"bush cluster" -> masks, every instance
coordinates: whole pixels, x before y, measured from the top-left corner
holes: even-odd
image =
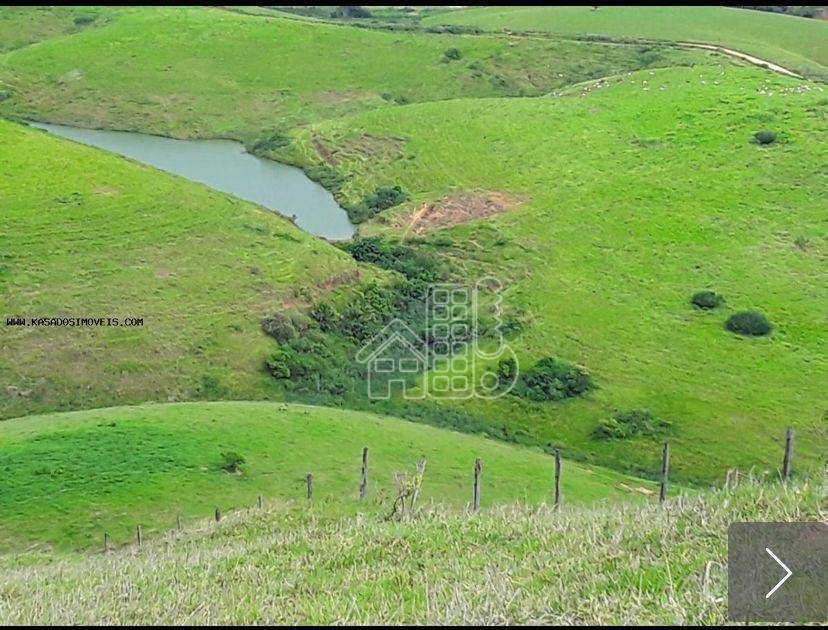
[[[462,53],[457,47],[452,47],[444,51],[444,57],[447,61],[460,60],[462,57]]]
[[[370,194],[358,205],[349,209],[349,216],[354,223],[361,223],[375,216],[381,212],[404,202],[407,198],[407,194],[402,187],[398,185],[392,186],[381,186],[377,188]]]
[[[221,463],[220,465],[221,469],[227,472],[234,473],[239,472],[246,459],[241,455],[233,451],[221,452]]]
[[[287,135],[279,131],[276,131],[265,137],[256,140],[252,146],[251,149],[253,153],[259,153],[278,150],[279,149],[288,146],[291,142],[291,138]]]
[[[767,130],[763,130],[758,132],[754,136],[754,140],[757,144],[762,145],[766,145],[773,144],[777,139],[777,135],[775,132]]]
[[[306,316],[296,311],[288,311],[284,312],[276,312],[263,318],[261,324],[263,331],[280,343],[285,343],[293,339],[300,333],[305,332],[308,328],[309,322]]]
[[[706,290],[694,293],[691,298],[692,304],[698,308],[707,310],[717,308],[724,303],[723,297],[712,291]]]
[[[536,401],[557,401],[572,397],[581,396],[593,388],[594,384],[589,374],[582,368],[559,360],[553,357],[546,357],[541,359],[530,369],[522,373],[518,383],[513,392],[519,396]]]
[[[372,237],[357,237],[342,247],[357,261],[374,264],[384,269],[398,272],[411,281],[422,283],[434,283],[445,277],[446,271],[443,264],[435,258],[419,252],[411,247],[390,239],[374,236]]]
[[[75,16],[73,21],[75,25],[80,26],[84,26],[93,23],[97,19],[97,15],[88,14],[79,15]]]
[[[373,15],[370,10],[358,5],[345,5],[339,6],[330,12],[330,17],[335,19],[339,18],[352,19],[362,19],[371,18]]]
[[[737,334],[749,336],[761,336],[768,335],[772,330],[772,326],[766,316],[760,312],[754,311],[743,311],[734,314],[726,321],[725,325],[726,329]]]
[[[600,439],[626,439],[639,436],[648,437],[654,436],[669,430],[671,426],[669,422],[655,417],[649,410],[633,410],[631,411],[619,412],[608,418],[601,420],[595,434]]]

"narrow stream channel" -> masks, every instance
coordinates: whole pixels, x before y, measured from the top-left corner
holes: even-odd
[[[297,225],[308,232],[332,240],[350,239],[355,230],[346,213],[337,203],[329,191],[307,177],[301,169],[254,156],[246,152],[242,144],[228,140],[181,140],[130,132],[93,130],[61,125],[31,122],[30,125],[71,140],[110,151],[260,205],[288,217],[295,216]]]

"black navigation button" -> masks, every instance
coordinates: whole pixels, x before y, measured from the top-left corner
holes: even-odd
[[[728,612],[731,620],[754,622],[819,622],[828,620],[828,524],[817,523],[735,523],[730,526],[728,534]]]

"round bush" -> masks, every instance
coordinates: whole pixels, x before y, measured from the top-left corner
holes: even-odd
[[[721,296],[714,292],[705,290],[694,293],[691,298],[692,304],[698,308],[703,309],[713,309],[722,305],[724,301]]]
[[[754,311],[744,311],[735,314],[728,319],[725,325],[728,330],[738,334],[750,336],[761,336],[768,335],[772,329],[772,325],[764,314]]]
[[[763,130],[758,132],[754,135],[754,138],[757,143],[761,145],[768,145],[773,143],[776,141],[777,137],[776,133],[772,131],[767,130]]]

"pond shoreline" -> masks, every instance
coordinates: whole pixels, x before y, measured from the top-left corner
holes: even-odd
[[[158,134],[98,128],[89,128],[27,119],[24,124],[72,141],[98,148],[206,186],[260,206],[267,211],[276,212],[305,231],[332,242],[347,241],[354,237],[356,228],[330,191],[312,179],[299,167],[251,153],[245,144],[234,138],[179,138]]]

